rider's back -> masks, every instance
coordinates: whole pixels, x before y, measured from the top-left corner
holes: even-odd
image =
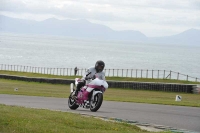
[[[95,74],[97,78],[101,79],[101,80],[105,80],[105,73],[103,71],[102,72],[99,72],[97,73],[96,69],[95,69],[95,67],[91,67],[87,69],[87,71],[86,72],[82,79],[85,79],[86,75],[89,74],[89,75],[87,76],[88,79],[92,79],[94,77]],[[87,83],[90,82],[90,80],[87,80]],[[89,73],[90,73],[90,74]]]

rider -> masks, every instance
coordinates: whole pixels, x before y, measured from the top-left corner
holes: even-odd
[[[105,64],[102,60],[98,60],[95,65],[95,67],[92,67],[88,68],[85,74],[82,78],[81,82],[78,82],[77,87],[75,93],[76,97],[78,93],[78,92],[83,85],[84,87],[84,85],[89,83],[91,80],[89,79],[95,79],[97,77],[103,80],[105,80],[105,72],[104,74],[103,70],[105,66]]]

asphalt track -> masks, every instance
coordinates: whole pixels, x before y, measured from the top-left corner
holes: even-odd
[[[23,106],[37,108],[43,108],[53,110],[58,110],[67,112],[71,112],[89,114],[100,116],[112,117],[130,120],[137,121],[141,123],[148,123],[168,126],[180,129],[184,129],[197,132],[200,132],[200,108],[196,107],[173,106],[165,105],[147,104],[137,103],[117,102],[107,101],[103,101],[103,103],[100,109],[96,112],[92,112],[88,109],[80,108],[80,107],[76,110],[74,111],[69,109],[68,106],[67,102],[68,98],[58,98],[46,97],[28,96],[14,95],[0,94],[0,102],[1,104]]]

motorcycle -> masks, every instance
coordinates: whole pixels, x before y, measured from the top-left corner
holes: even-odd
[[[75,92],[75,87],[73,83],[70,84],[70,89],[71,93],[68,100],[68,105],[70,109],[75,110],[79,107],[83,107],[84,108],[89,109],[93,112],[95,112],[101,107],[103,100],[103,94],[108,87],[107,81],[103,80],[97,76],[96,77],[92,79],[87,79],[91,81],[90,82],[82,87],[78,92],[77,97],[74,98]],[[76,77],[75,82],[76,87],[78,83],[81,82],[82,82],[82,80]],[[87,77],[90,73],[85,76]],[[85,90],[90,90],[89,92]]]

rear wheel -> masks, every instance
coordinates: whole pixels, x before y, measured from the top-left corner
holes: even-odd
[[[76,100],[72,98],[73,91],[70,95],[69,99],[68,100],[68,105],[70,109],[74,110],[78,108],[80,106],[76,104]]]
[[[103,94],[102,93],[98,93],[94,96],[94,100],[92,100],[94,101],[90,100],[90,109],[92,112],[96,112],[101,106],[103,99]]]

